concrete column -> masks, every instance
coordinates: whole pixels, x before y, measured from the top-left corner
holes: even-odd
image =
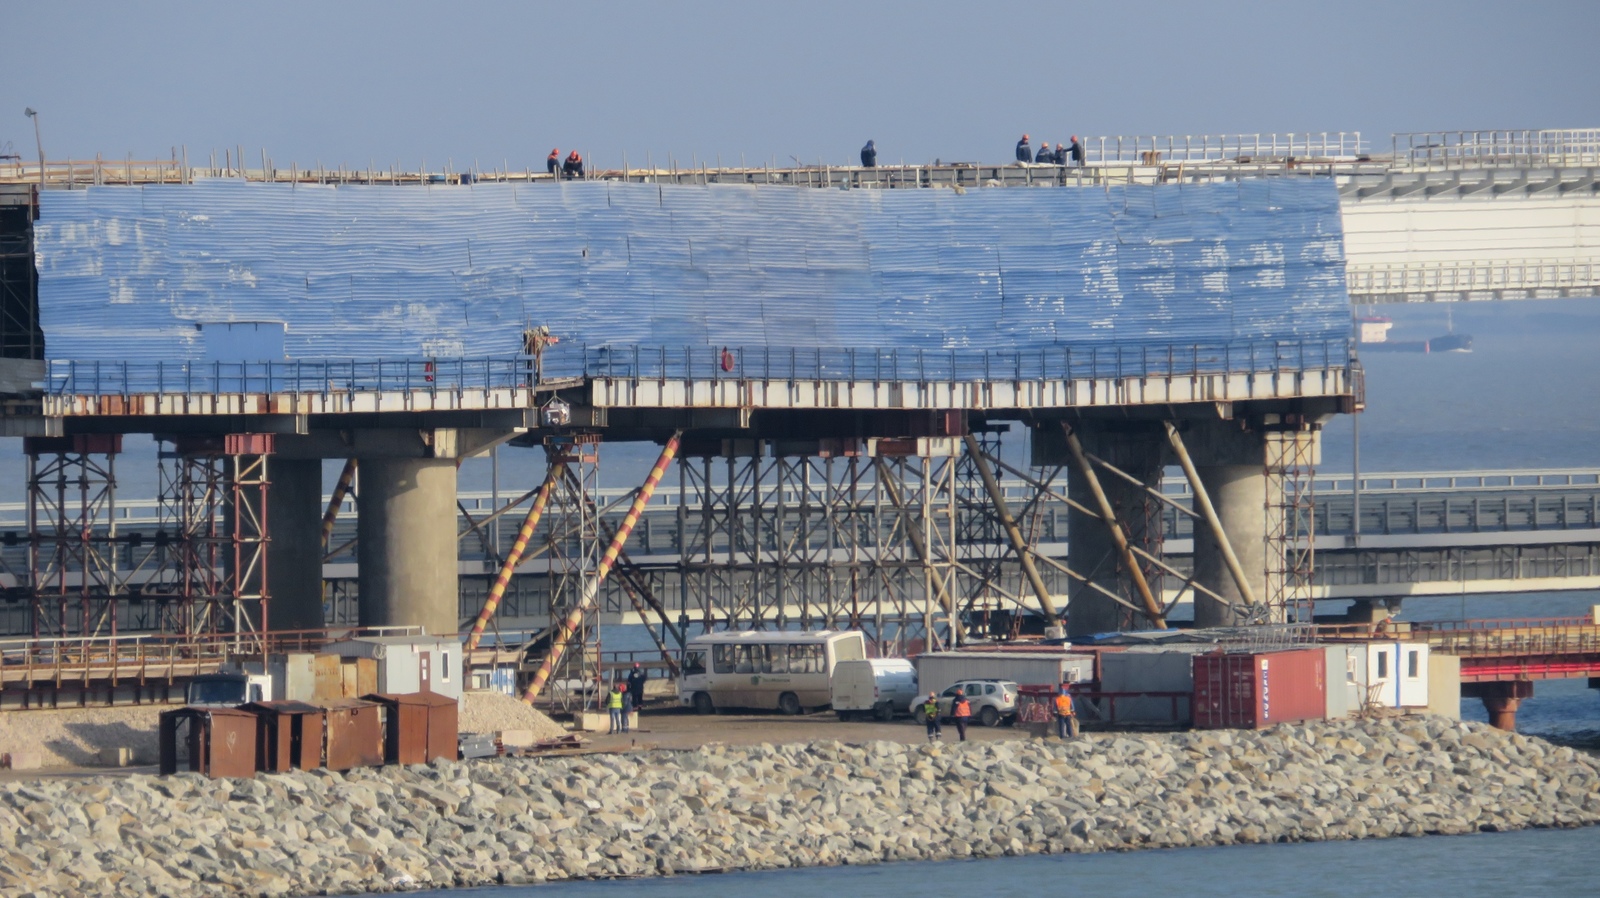
[[[320,526],[322,513],[321,462],[316,459],[273,459],[269,461],[268,518],[271,538],[267,550],[270,597],[268,608],[269,630],[321,629],[324,625],[322,598],[322,548],[320,538]]]
[[[1083,421],[1073,427],[1087,452],[1107,461],[1152,487],[1159,486],[1165,460],[1165,437],[1160,425],[1147,422],[1109,422]],[[1068,566],[1097,584],[1127,599],[1134,607],[1142,604],[1140,597],[1129,584],[1124,565],[1106,524],[1098,515],[1090,516],[1073,509],[1068,514]],[[1157,501],[1129,482],[1109,472],[1097,469],[1097,478],[1120,522],[1126,527],[1130,542],[1160,557],[1160,514]],[[1069,589],[1067,623],[1070,636],[1151,626],[1147,618],[1075,579]],[[1091,509],[1098,507],[1086,480],[1074,465],[1067,463],[1068,496]],[[1159,600],[1162,583],[1156,571],[1146,567],[1146,575]],[[1053,464],[1055,459],[1040,456],[1041,440],[1035,439],[1035,464]]]
[[[457,578],[457,464],[449,458],[400,459],[362,457],[359,463],[358,542],[360,623],[364,626],[397,625],[423,625],[429,634],[454,634],[459,630],[459,596]]]
[[[1200,479],[1212,502],[1223,530],[1237,558],[1257,601],[1264,601],[1267,593],[1266,570],[1266,516],[1267,478],[1264,464],[1196,466]],[[1197,583],[1228,598],[1235,605],[1231,606],[1197,590],[1194,595],[1195,626],[1199,627],[1230,626],[1241,622],[1234,609],[1245,604],[1237,583],[1227,567],[1216,536],[1203,520],[1194,522],[1194,570]]]

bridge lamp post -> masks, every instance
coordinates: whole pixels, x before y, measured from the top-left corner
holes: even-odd
[[[26,116],[32,119],[35,132],[40,167],[39,172],[39,185],[41,192],[45,185],[45,159],[42,147],[42,139],[40,135],[40,130],[37,111],[31,107],[26,107],[25,112]]]

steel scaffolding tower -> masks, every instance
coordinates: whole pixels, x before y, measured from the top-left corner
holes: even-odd
[[[119,598],[122,589],[116,540],[114,459],[121,450],[121,435],[28,438],[24,444],[29,466],[27,502],[32,630],[35,636],[90,636],[115,634],[118,628]]]
[[[1317,432],[1308,425],[1301,429],[1284,429],[1266,434],[1267,463],[1266,554],[1267,607],[1273,623],[1311,623],[1313,614],[1312,579],[1314,570],[1315,510],[1314,482]]]

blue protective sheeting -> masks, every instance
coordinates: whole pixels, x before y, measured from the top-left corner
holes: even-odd
[[[974,376],[994,366],[1044,365],[1056,358],[1086,365],[1143,366],[1156,347],[1199,358],[1294,364],[1276,344],[1313,345],[1319,361],[1334,356],[1350,330],[1338,198],[1331,179],[1281,178],[1220,184],[1033,189],[848,191],[762,186],[671,186],[597,182],[411,187],[252,184],[228,181],[46,192],[35,230],[42,326],[50,359],[147,362],[207,359],[206,324],[282,322],[284,354],[295,361],[507,357],[519,353],[523,328],[543,324],[564,340],[549,364],[592,368],[631,360],[705,357],[714,369],[722,346],[790,371],[801,357],[831,371],[937,355]]]

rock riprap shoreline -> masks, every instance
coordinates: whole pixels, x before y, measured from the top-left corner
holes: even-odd
[[[1067,744],[1038,740],[932,745],[809,743],[507,760],[262,776],[253,780],[210,780],[196,775],[44,780],[0,784],[0,890],[9,895],[299,895],[666,873],[1279,841],[1324,840],[1585,825],[1600,821],[1600,760],[1540,740],[1434,717],[1279,726],[1262,732],[1222,731],[1100,736]]]

